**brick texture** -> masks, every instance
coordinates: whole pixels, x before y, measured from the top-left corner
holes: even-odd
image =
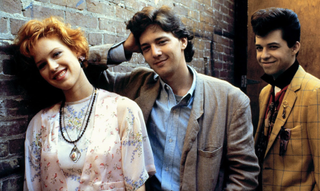
[[[21,85],[19,79],[15,76],[14,57],[13,53],[8,48],[13,42],[14,37],[17,33],[20,27],[27,21],[34,18],[39,19],[53,15],[61,17],[74,27],[80,27],[86,34],[90,45],[97,45],[105,43],[113,43],[125,40],[129,33],[125,27],[125,21],[131,18],[134,13],[146,6],[160,6],[165,4],[173,8],[194,35],[195,55],[191,64],[198,72],[227,80],[233,84],[234,64],[234,8],[235,0],[192,0],[188,1],[180,0],[156,0],[152,1],[140,0],[108,0],[104,1],[98,0],[39,0],[35,1],[23,0],[0,0],[0,85],[1,89],[0,94],[0,190],[22,190],[24,169],[24,148],[23,146],[25,133],[28,123],[32,117],[41,107],[37,102],[30,100],[27,93]],[[138,54],[134,54],[130,62],[112,68],[113,71],[125,72],[139,66],[147,66],[142,55]]]

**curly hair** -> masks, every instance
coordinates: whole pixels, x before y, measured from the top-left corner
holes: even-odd
[[[161,27],[165,32],[171,32],[175,37],[179,39],[183,38],[187,38],[188,44],[184,52],[186,62],[191,62],[194,54],[193,44],[192,42],[193,36],[179,18],[169,6],[163,6],[159,8],[155,8],[150,6],[149,7],[145,7],[140,11],[135,14],[128,22],[126,22],[127,26],[126,28],[130,30],[133,35],[138,42],[141,35],[146,29],[149,25],[157,25]]]
[[[49,17],[41,21],[39,20],[31,20],[26,23],[20,28],[14,41],[15,51],[15,71],[21,84],[27,92],[30,101],[34,103],[33,107],[34,107],[38,110],[52,105],[63,99],[64,95],[62,91],[52,86],[42,78],[31,54],[33,46],[43,37],[56,37],[59,39],[68,47],[73,51],[79,54],[87,59],[89,51],[89,45],[83,32],[79,29],[72,29],[70,25],[63,22],[62,18],[56,17]],[[86,68],[87,64],[88,63],[84,63]]]
[[[39,39],[43,37],[57,37],[67,46],[73,51],[79,53],[86,58],[88,57],[89,47],[87,40],[83,32],[79,29],[72,29],[70,25],[63,22],[61,18],[52,16],[41,21],[39,20],[30,20],[20,28],[14,42],[19,48],[20,53],[24,56],[30,58],[31,54],[32,47],[36,44]]]

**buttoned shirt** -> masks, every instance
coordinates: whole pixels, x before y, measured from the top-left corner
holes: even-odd
[[[188,66],[188,68],[193,77],[193,81],[191,87],[187,93],[182,97],[175,95],[171,87],[167,84],[156,74],[155,79],[160,78],[161,88],[159,95],[151,111],[150,117],[147,123],[148,134],[153,152],[156,169],[156,173],[155,175],[161,184],[161,190],[179,190],[180,182],[180,162],[183,144],[194,97],[194,92],[196,85],[196,77],[194,69]],[[120,44],[109,51],[109,58],[117,63],[129,59],[125,57],[123,45],[121,42]]]
[[[150,117],[147,123],[148,129],[148,133],[154,156],[156,169],[156,173],[155,175],[161,183],[161,190],[179,190],[180,180],[180,162],[183,144],[194,97],[194,93],[196,81],[196,77],[195,73],[191,67],[188,67],[193,76],[193,81],[190,89],[185,95],[181,97],[174,94],[170,86],[164,82],[160,78],[161,88],[159,95],[152,109]]]

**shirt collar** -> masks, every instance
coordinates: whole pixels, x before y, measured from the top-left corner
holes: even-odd
[[[261,78],[261,79],[270,84],[273,86],[276,86],[282,89],[288,85],[289,85],[293,78],[295,74],[299,67],[299,64],[297,60],[295,60],[294,64],[291,66],[284,72],[283,72],[275,81],[271,75],[264,74]]]
[[[193,77],[193,81],[191,87],[187,93],[186,92],[186,96],[185,94],[182,99],[188,95],[191,95],[188,97],[192,97],[194,96],[194,92],[196,85],[196,75],[197,77],[195,69],[194,70],[191,66],[187,65],[188,68]],[[157,80],[159,77],[160,83],[161,85],[163,90],[164,90],[166,85],[169,86],[169,85],[164,82],[158,74],[155,74],[154,76],[154,80]]]

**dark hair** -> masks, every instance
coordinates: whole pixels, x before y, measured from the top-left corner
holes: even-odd
[[[297,14],[291,10],[290,9],[278,8],[270,7],[272,8],[263,9],[256,11],[251,17],[251,23],[253,30],[254,34],[263,37],[267,35],[272,31],[279,29],[282,31],[282,38],[286,41],[289,48],[290,48],[295,45],[296,41],[300,41],[300,23]]]
[[[157,9],[153,7],[149,6],[150,7],[145,7],[140,11],[135,14],[127,23],[127,29],[129,29],[134,36],[138,43],[141,35],[146,29],[149,25],[157,25],[161,27],[165,32],[171,32],[176,38],[180,39],[186,37],[188,41],[188,45],[184,51],[186,62],[191,62],[194,54],[193,44],[191,41],[193,38],[193,36],[182,22],[179,17],[175,14],[171,8],[167,6],[163,6]]]

